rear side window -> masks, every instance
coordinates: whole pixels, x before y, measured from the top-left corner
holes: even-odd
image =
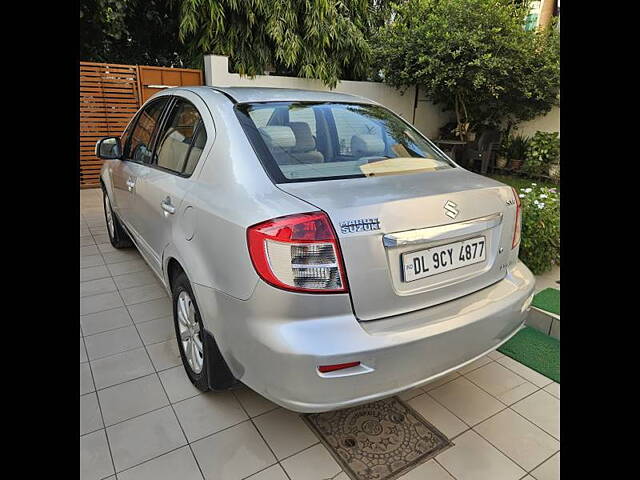
[[[158,121],[169,97],[163,97],[148,104],[139,114],[131,131],[131,135],[127,137],[124,152],[123,158],[142,163],[148,163],[151,159],[154,138],[157,133]]]
[[[167,119],[166,126],[160,137],[155,162],[158,167],[180,174],[191,175],[201,154],[206,141],[206,132],[200,114],[194,105],[183,99],[178,99],[172,107]]]
[[[323,102],[269,102],[238,104],[235,108],[236,114],[258,157],[274,182],[279,183],[406,174],[415,174],[452,168],[456,166],[412,126],[388,110],[378,105]]]

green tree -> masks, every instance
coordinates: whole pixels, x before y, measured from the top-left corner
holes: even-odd
[[[81,0],[80,5],[80,59],[86,61],[165,66],[190,66],[185,47],[179,42],[178,35],[179,7],[169,0]]]
[[[457,113],[459,135],[464,138],[468,129],[484,124],[517,123],[548,112],[558,101],[559,87],[559,38],[555,29],[551,28],[540,31],[525,31],[523,27],[527,5],[517,5],[511,0],[410,0],[396,8],[392,22],[380,30],[373,40],[373,65],[379,69],[385,82],[400,88],[417,84],[431,101]]]
[[[366,77],[369,71],[370,48],[366,36],[375,26],[379,20],[372,15],[387,7],[389,2],[382,0],[304,0],[180,0],[180,39],[184,41],[192,58],[199,58],[204,54],[211,53],[229,56],[231,68],[243,75],[254,76],[272,68],[277,74],[292,75],[307,78],[320,78],[325,84],[334,87],[339,79],[361,79]]]

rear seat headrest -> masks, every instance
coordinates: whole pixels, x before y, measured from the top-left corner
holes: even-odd
[[[312,134],[309,124],[305,122],[288,122],[294,134],[296,142],[295,147],[291,150],[294,152],[308,152],[316,149],[316,142]]]
[[[384,141],[380,137],[370,134],[363,134],[359,135],[353,135],[351,141],[351,152],[354,157],[361,157],[379,155],[384,153],[385,149]]]
[[[292,129],[288,126],[266,126],[258,129],[268,146],[277,147],[284,149],[290,149],[296,145],[296,138]]]

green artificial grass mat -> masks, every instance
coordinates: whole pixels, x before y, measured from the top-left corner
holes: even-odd
[[[556,315],[560,315],[560,290],[552,288],[546,288],[535,295],[532,302],[532,306],[545,311],[556,314]]]
[[[513,337],[499,348],[498,351],[523,364],[560,384],[560,341],[541,332],[530,327],[525,327]]]

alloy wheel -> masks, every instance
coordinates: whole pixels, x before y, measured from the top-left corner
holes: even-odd
[[[203,366],[203,344],[200,326],[195,316],[195,308],[192,300],[187,291],[181,291],[177,300],[177,311],[179,331],[184,354],[190,367],[195,374],[199,374],[202,370]]]

